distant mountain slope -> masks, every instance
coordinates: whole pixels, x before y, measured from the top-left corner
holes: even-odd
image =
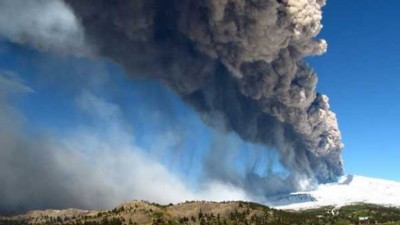
[[[313,191],[293,193],[289,195],[278,196],[272,200],[273,208],[255,203],[245,202],[187,202],[175,205],[166,206],[140,201],[134,201],[125,203],[112,210],[102,211],[93,211],[73,209],[58,210],[31,211],[26,214],[12,217],[0,217],[0,225],[47,225],[51,224],[58,225],[106,225],[161,224],[198,224],[202,225],[209,224],[283,224],[332,224],[400,224],[400,183],[384,180],[348,175],[343,177],[336,183],[321,185]]]
[[[106,211],[86,211],[70,209],[66,210],[57,210],[31,211],[24,215],[0,218],[0,225],[34,224],[37,225],[53,224],[82,225],[100,225],[141,224],[231,224],[235,221],[241,224],[250,223],[251,220],[254,223],[260,224],[264,221],[270,223],[280,222],[280,224],[292,224],[305,218],[300,215],[270,208],[255,203],[239,202],[188,202],[180,204],[166,206],[140,201],[132,201],[121,205],[112,210]]]
[[[360,176],[346,175],[341,178],[338,183],[327,184],[318,186],[316,190],[304,192],[293,193],[289,195],[279,196],[273,199],[272,204],[276,207],[282,209],[299,209],[316,208],[324,206],[341,206],[358,203],[365,203],[382,205],[400,207],[400,183],[386,180],[364,177]]]
[[[400,209],[396,208],[389,208],[373,205],[360,205],[346,206],[341,208],[327,207],[302,211],[286,211],[274,209],[254,203],[244,202],[188,202],[175,205],[164,206],[141,201],[132,201],[121,205],[112,210],[104,211],[88,211],[72,209],[58,210],[32,211],[24,215],[9,217],[0,217],[0,225],[99,225],[123,225],[143,224],[166,225],[190,224],[209,225],[213,224],[218,225],[234,225],[263,224],[282,225],[305,224],[324,225],[329,224],[333,225],[360,224],[400,224]]]

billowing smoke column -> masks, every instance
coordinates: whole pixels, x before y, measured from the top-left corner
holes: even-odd
[[[341,156],[342,144],[335,115],[330,109],[327,96],[315,92],[317,78],[315,72],[301,59],[306,56],[323,54],[326,50],[326,41],[314,39],[321,29],[321,7],[325,4],[325,0],[84,0],[66,0],[81,20],[87,36],[100,55],[123,65],[129,74],[134,77],[150,77],[159,80],[175,91],[187,102],[194,106],[205,121],[211,125],[221,127],[227,131],[234,131],[244,140],[275,148],[279,151],[280,161],[291,173],[291,182],[296,182],[304,178],[315,179],[319,182],[332,182],[343,173]]]

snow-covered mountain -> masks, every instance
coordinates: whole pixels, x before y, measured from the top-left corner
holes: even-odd
[[[335,183],[320,185],[314,190],[305,192],[299,192],[288,195],[278,197],[273,200],[273,204],[276,208],[285,209],[298,209],[315,208],[323,206],[335,206],[339,207],[345,205],[360,203],[366,203],[390,206],[400,207],[400,183],[386,180],[359,176],[347,175],[340,178],[339,182]]]

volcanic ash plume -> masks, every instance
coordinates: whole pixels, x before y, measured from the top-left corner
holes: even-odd
[[[164,83],[197,109],[204,121],[213,126],[223,127],[225,131],[234,131],[244,140],[278,149],[281,164],[291,172],[290,183],[295,183],[305,178],[322,182],[335,181],[337,176],[343,173],[341,156],[342,144],[335,114],[330,111],[328,97],[316,92],[317,77],[313,70],[302,60],[303,57],[324,54],[327,46],[326,41],[314,39],[321,29],[321,7],[325,4],[325,0],[112,0],[66,0],[81,20],[87,37],[97,49],[98,54],[121,64],[132,77],[151,77]]]

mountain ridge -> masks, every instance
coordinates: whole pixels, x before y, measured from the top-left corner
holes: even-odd
[[[35,210],[31,211],[26,214],[10,217],[0,217],[0,225],[65,225],[128,225],[141,224],[164,225],[193,224],[205,225],[212,224],[274,224],[278,225],[307,224],[330,224],[334,225],[353,224],[360,224],[361,219],[364,224],[400,224],[400,208],[392,208],[365,204],[339,207],[322,207],[317,209],[297,210],[282,210],[271,208],[257,203],[238,201],[215,202],[197,201],[188,201],[184,203],[164,205],[142,201],[132,201],[126,202],[111,210],[102,210],[96,211],[72,209],[60,210]]]

